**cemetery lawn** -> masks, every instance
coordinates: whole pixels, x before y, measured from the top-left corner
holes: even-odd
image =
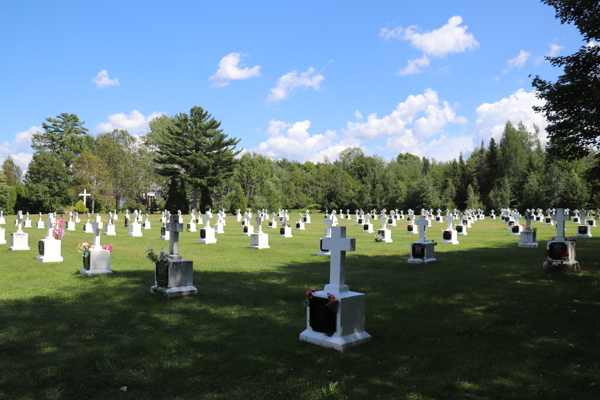
[[[271,248],[258,251],[246,248],[249,241],[231,215],[217,245],[195,244],[200,233],[181,233],[181,254],[194,262],[194,284],[200,293],[195,297],[170,301],[149,291],[154,281],[154,266],[144,256],[149,247],[156,251],[169,243],[159,240],[158,215],[151,216],[153,230],[144,230],[142,238],[128,237],[121,217],[117,222],[117,236],[101,236],[102,245],[113,244],[113,275],[90,278],[77,274],[83,263],[75,245],[92,241],[92,235],[82,233],[83,223],[77,224],[77,232],[67,232],[62,244],[63,263],[43,264],[35,260],[38,240],[47,234],[45,229],[28,228],[30,251],[8,251],[15,216],[6,217],[6,245],[0,245],[0,399],[516,399],[599,399],[600,391],[600,238],[577,238],[577,257],[584,272],[577,274],[552,273],[542,270],[546,241],[554,235],[555,228],[537,223],[539,249],[517,248],[518,236],[509,236],[504,222],[488,219],[475,223],[466,236],[459,236],[460,245],[437,244],[437,263],[421,266],[407,264],[409,244],[419,236],[405,234],[405,221],[391,228],[393,244],[375,243],[373,234],[365,234],[352,222],[342,219],[339,224],[348,226],[348,236],[357,238],[357,252],[347,254],[346,282],[353,291],[366,293],[366,331],[374,337],[371,343],[342,354],[298,340],[307,323],[303,292],[313,286],[320,290],[329,282],[328,258],[315,255],[324,227],[322,215],[312,213],[313,221],[304,231],[293,230],[293,238],[279,238],[278,230],[265,227]],[[434,223],[428,237],[439,242],[442,223]],[[575,236],[575,224],[567,222],[567,236]]]

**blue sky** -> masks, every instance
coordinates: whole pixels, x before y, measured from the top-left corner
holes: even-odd
[[[585,44],[575,28],[555,20],[554,9],[534,0],[513,1],[389,1],[367,2],[340,1],[270,2],[19,2],[3,3],[0,13],[0,159],[11,154],[24,170],[31,157],[30,139],[45,119],[64,112],[77,114],[92,134],[119,127],[139,136],[148,130],[147,122],[157,115],[187,112],[193,106],[202,106],[216,118],[229,136],[241,138],[240,147],[276,158],[322,161],[324,156],[333,161],[345,147],[360,146],[366,153],[391,158],[404,151],[445,161],[472,150],[473,146],[498,136],[507,120],[540,126],[543,140],[546,121],[530,109],[538,101],[532,91],[530,74],[554,80],[561,72],[542,59],[545,54],[571,54]]]

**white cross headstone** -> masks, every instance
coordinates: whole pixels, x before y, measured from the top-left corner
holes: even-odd
[[[324,292],[335,293],[347,292],[349,290],[347,285],[345,285],[345,261],[346,251],[355,251],[355,238],[346,238],[346,227],[342,226],[332,227],[332,236],[323,238],[323,250],[331,252],[330,261],[330,283],[324,287]]]
[[[420,237],[419,242],[424,243],[426,242],[426,229],[428,225],[427,215],[422,215],[418,221],[415,224],[421,227],[421,229],[419,233]]]
[[[563,209],[562,208],[558,208],[556,213],[552,218],[556,223],[556,240],[560,241],[564,241],[564,229],[565,221],[568,221],[569,217],[565,214]]]
[[[95,222],[93,223],[94,237],[94,243],[92,247],[92,248],[97,249],[101,249],[100,241],[100,237],[103,227],[103,223],[101,222]]]
[[[170,233],[169,242],[169,258],[174,259],[181,259],[180,250],[179,233],[184,231],[183,224],[179,222],[180,214],[170,216],[169,224],[168,222],[167,227]]]
[[[447,222],[448,223],[447,230],[450,231],[452,230],[452,224],[453,218],[452,214],[448,212],[444,218]]]
[[[256,232],[260,234],[263,233],[262,228],[262,223],[264,220],[264,214],[260,212],[257,212],[256,217],[256,224],[258,231]]]

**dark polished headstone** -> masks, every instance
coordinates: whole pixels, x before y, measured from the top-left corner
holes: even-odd
[[[313,331],[323,333],[328,336],[333,335],[336,331],[336,312],[330,310],[327,305],[328,303],[328,298],[314,297],[310,299],[309,312],[309,319],[310,325]]]

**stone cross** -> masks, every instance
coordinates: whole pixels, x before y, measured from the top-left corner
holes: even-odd
[[[86,198],[89,196],[91,196],[91,194],[87,193],[86,189],[84,189],[84,193],[80,194],[79,193],[79,197],[83,197],[84,207],[86,204]]]
[[[338,226],[333,228],[332,229],[332,236],[323,238],[322,247],[324,251],[328,251],[331,253],[330,260],[330,279],[329,284],[324,287],[325,292],[334,293],[339,293],[346,292],[349,290],[347,285],[345,285],[345,263],[346,251],[355,251],[356,246],[356,242],[355,238],[346,238],[346,226]]]
[[[47,239],[49,239],[53,238],[53,234],[52,233],[53,229],[53,225],[55,221],[55,219],[54,214],[50,212],[49,214],[48,212],[48,218],[47,223],[48,221],[48,226]]]
[[[19,211],[17,215],[16,224],[17,222],[17,232],[21,233],[22,231],[22,211]]]
[[[447,230],[450,231],[452,230],[452,225],[453,217],[451,213],[447,212],[446,216],[444,218],[447,222],[448,223]]]
[[[534,218],[534,215],[529,211],[527,212],[526,212],[524,217],[526,221],[526,227],[525,229],[529,231],[532,230],[532,222]]]
[[[134,221],[132,222],[136,223],[138,218],[138,211],[136,210],[134,210]]]
[[[325,218],[324,222],[326,226],[326,237],[331,237],[332,229],[333,226],[335,226],[334,223],[333,219],[329,218]]]
[[[264,214],[260,212],[257,212],[256,218],[256,222],[257,232],[255,233],[263,233],[262,228],[262,223],[264,220]]]
[[[387,216],[386,216],[384,211],[382,211],[379,219],[380,225],[380,229],[385,230],[387,229],[387,220],[388,222]]]
[[[169,258],[174,259],[181,259],[180,248],[179,233],[184,231],[183,224],[179,222],[179,214],[177,215],[172,215],[166,228],[170,232],[169,243]]]
[[[95,249],[101,249],[100,241],[100,237],[103,227],[103,223],[101,222],[95,222],[93,223],[94,237],[94,243],[92,247]]]
[[[426,229],[428,225],[427,214],[420,216],[420,219],[415,224],[421,227],[421,229],[419,233],[420,237],[420,241],[421,243],[425,243],[427,239],[426,238]]]
[[[552,218],[556,223],[556,240],[564,240],[564,225],[565,221],[568,221],[569,217],[565,214],[563,209],[562,208],[558,208],[556,213]]]

